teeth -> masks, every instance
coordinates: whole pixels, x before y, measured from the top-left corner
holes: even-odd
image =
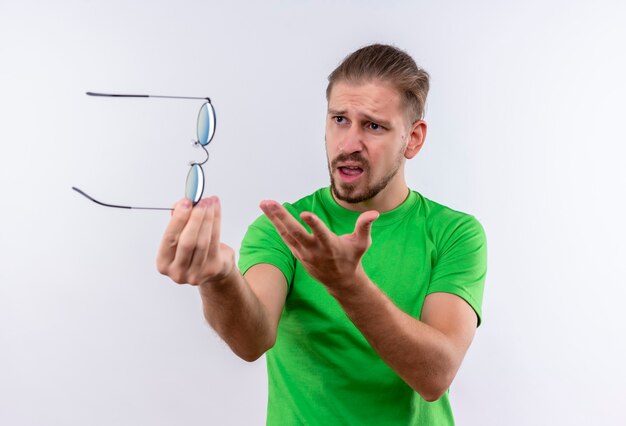
[[[363,171],[361,168],[353,166],[343,166],[339,168],[342,172],[343,174],[348,175],[355,176],[359,175]]]

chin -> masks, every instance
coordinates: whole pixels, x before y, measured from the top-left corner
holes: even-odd
[[[337,185],[333,182],[331,182],[331,188],[334,195],[337,199],[351,204],[356,204],[373,198],[373,195],[368,191],[361,190],[357,189],[354,185]]]

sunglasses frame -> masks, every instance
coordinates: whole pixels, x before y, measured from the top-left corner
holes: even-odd
[[[187,176],[186,186],[192,172],[197,165],[198,167],[196,174],[201,177],[202,184],[197,199],[192,199],[192,204],[196,205],[202,197],[204,190],[204,171],[202,167],[209,159],[209,153],[206,148],[214,138],[217,125],[217,120],[215,111],[209,97],[195,97],[175,96],[155,95],[133,94],[116,94],[93,92],[87,92],[85,94],[89,96],[106,97],[141,98],[185,99],[202,100],[207,101],[201,105],[198,115],[199,119],[203,108],[207,104],[212,118],[213,128],[208,138],[207,142],[203,144],[198,140],[193,141],[195,146],[200,146],[205,152],[207,156],[205,160],[201,163],[193,162],[189,164],[191,168]],[[152,210],[167,210],[172,211],[172,208],[149,207],[126,206],[100,202],[80,189],[72,185],[72,189],[97,204],[107,207],[129,209]]]

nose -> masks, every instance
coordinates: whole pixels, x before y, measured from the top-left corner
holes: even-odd
[[[359,126],[352,125],[345,134],[339,146],[339,149],[342,153],[349,154],[356,152],[360,152],[363,148],[363,133]]]

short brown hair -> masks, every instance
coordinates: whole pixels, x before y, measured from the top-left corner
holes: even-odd
[[[426,71],[418,67],[414,60],[405,52],[393,46],[378,44],[373,44],[359,49],[346,57],[343,61],[328,77],[328,83],[326,95],[328,101],[334,84],[339,81],[345,81],[353,83],[359,83],[371,80],[379,80],[389,83],[399,91],[403,96],[408,119],[412,123],[423,118],[426,99],[429,88],[429,76]]]

